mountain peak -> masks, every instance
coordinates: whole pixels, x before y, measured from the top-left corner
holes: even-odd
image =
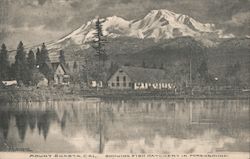
[[[116,38],[122,36],[143,39],[147,38],[151,38],[157,41],[163,39],[167,39],[179,37],[188,36],[193,37],[198,40],[202,39],[203,42],[209,43],[213,43],[213,40],[210,40],[212,35],[220,39],[224,35],[222,30],[216,30],[214,24],[206,23],[202,23],[187,15],[172,12],[166,9],[162,9],[158,10],[152,10],[146,15],[142,18],[138,20],[126,20],[122,18],[115,15],[104,19],[103,28],[104,35],[106,35],[112,38]],[[63,38],[62,38],[55,43],[54,46],[59,47],[65,47],[65,44],[69,44],[74,43],[77,45],[86,47],[88,41],[90,41],[93,39],[95,31],[95,24],[96,18],[79,27],[79,28]]]
[[[165,15],[174,16],[177,14],[173,12],[166,9],[160,9],[158,10],[151,10],[148,14],[148,15],[150,14],[154,14],[157,15],[155,14],[161,15]]]

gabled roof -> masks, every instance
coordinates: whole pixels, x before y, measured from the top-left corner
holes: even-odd
[[[157,82],[161,82],[165,81],[165,71],[163,70],[157,69],[145,68],[139,67],[123,66],[117,71],[122,70],[129,76],[133,83],[134,82],[151,82],[149,83]]]
[[[54,73],[60,64],[62,68],[66,74],[69,74],[69,71],[65,65],[59,62],[53,62],[55,63],[51,63]]]

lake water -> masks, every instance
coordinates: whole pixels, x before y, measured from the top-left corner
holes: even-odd
[[[5,104],[0,105],[0,150],[5,151],[16,150],[20,151],[24,150],[36,152],[72,152],[95,153],[159,153],[163,154],[172,153],[205,153],[228,152],[247,153],[250,149],[250,127],[249,110],[250,104],[249,100],[164,100],[111,100],[87,99],[80,101],[58,101]]]

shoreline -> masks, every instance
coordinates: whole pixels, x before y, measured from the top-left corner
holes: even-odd
[[[147,92],[119,92],[117,91],[112,93],[103,91],[99,92],[86,92],[82,91],[78,92],[66,92],[62,90],[50,89],[17,89],[15,90],[0,90],[0,103],[19,102],[31,102],[54,101],[73,101],[82,100],[90,98],[96,98],[106,100],[133,100],[137,99],[146,100],[168,100],[166,99],[173,100],[226,100],[250,100],[250,95],[246,94],[246,95],[209,95],[178,95],[164,93],[160,92],[156,93],[152,92],[151,93]]]
[[[245,100],[249,99],[250,101],[250,96],[191,96],[187,95],[185,96],[181,95],[169,96],[168,95],[162,96],[135,96],[127,95],[123,96],[115,95],[112,96],[88,95],[83,96],[86,98],[93,98],[110,99],[114,99],[112,100],[119,99],[131,99],[131,100],[135,99],[152,100],[162,100],[166,99],[173,100],[206,100],[204,99],[213,100],[226,100],[224,99],[233,100]]]

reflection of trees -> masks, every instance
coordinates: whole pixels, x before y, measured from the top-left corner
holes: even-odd
[[[28,125],[32,131],[36,128],[36,123],[38,130],[40,136],[41,132],[45,140],[46,139],[48,134],[51,121],[56,119],[56,115],[54,111],[44,111],[46,112],[40,111],[30,111],[24,110],[26,111],[15,111],[15,115],[16,123],[18,131],[19,136],[22,141],[24,141]]]
[[[56,119],[56,115],[54,111],[50,111],[46,110],[45,112],[41,112],[38,114],[37,125],[39,133],[40,136],[41,132],[43,136],[46,141],[46,139],[49,131],[50,123],[51,125],[51,120],[55,120]]]
[[[61,122],[61,130],[64,130],[66,125],[67,111],[65,109],[63,115]]]
[[[18,133],[21,140],[24,141],[25,136],[28,124],[27,112],[26,111],[18,112],[19,111],[15,112],[16,125],[18,130]]]
[[[37,113],[34,111],[30,112],[30,110],[27,114],[28,116],[28,120],[29,126],[32,131],[33,132],[35,128],[36,124]]]
[[[7,139],[8,135],[10,120],[10,115],[9,111],[3,111],[5,112],[0,111],[0,131],[2,131],[4,139]]]
[[[46,108],[47,111],[40,107],[22,110],[16,110],[0,111],[0,135],[2,132],[5,139],[7,139],[11,114],[16,117],[16,123],[20,139],[24,140],[27,127],[29,126],[32,130],[38,129],[39,134],[43,136],[42,138],[47,139],[51,123],[54,121],[61,127],[63,135],[66,134],[67,137],[71,137],[78,133],[83,132],[84,135],[99,142],[98,152],[102,153],[106,144],[109,140],[123,141],[136,140],[144,137],[146,144],[151,145],[153,140],[157,136],[184,139],[196,138],[202,135],[206,132],[210,133],[211,129],[218,131],[220,136],[222,135],[231,136],[237,138],[241,138],[245,139],[244,134],[249,131],[249,115],[247,114],[249,111],[249,102],[242,103],[238,103],[234,101],[213,101],[207,100],[206,102],[197,100],[196,101],[168,100],[144,100],[138,101],[129,100],[124,102],[118,101],[104,101],[88,104],[73,105],[71,109],[68,104],[60,107],[60,121],[58,121],[59,117],[58,118],[54,107]],[[208,121],[205,119],[214,119],[212,124],[197,122],[194,125],[190,120],[190,113],[198,114],[198,121]],[[189,109],[191,104],[193,106],[193,110]]]
[[[98,125],[99,141],[99,153],[103,153],[103,152],[105,145],[105,144],[109,139],[108,129],[111,129],[109,128],[113,126],[111,125],[114,121],[114,117],[113,113],[112,108],[106,105],[99,103],[98,112],[98,117],[99,117],[98,121]]]

